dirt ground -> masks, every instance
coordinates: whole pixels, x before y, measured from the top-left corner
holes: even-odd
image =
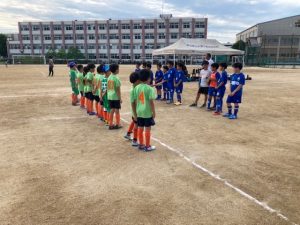
[[[164,146],[153,140],[157,150],[151,153],[139,152],[123,139],[127,126],[124,121],[124,130],[110,131],[94,117],[87,116],[85,112],[77,107],[71,106],[67,66],[56,66],[54,78],[47,78],[47,66],[19,66],[0,67],[0,225],[57,225],[72,224],[77,225],[147,224],[190,225],[194,224],[213,225],[271,225],[300,224],[300,76],[300,70],[249,68],[244,70],[254,79],[246,83],[243,103],[240,108],[239,120],[233,121],[215,116],[199,108],[189,108],[196,94],[197,83],[185,83],[182,106],[170,106],[158,101],[156,125],[153,130],[153,136],[168,146]],[[121,73],[123,100],[121,115],[126,121],[130,120],[129,94],[130,87],[128,76],[133,67],[121,66]],[[221,182],[190,163],[194,162],[226,180]],[[289,219],[285,220],[267,210],[265,205],[261,206],[258,202],[263,202]],[[254,202],[228,186],[227,182],[259,201]],[[191,160],[185,160],[182,155]]]

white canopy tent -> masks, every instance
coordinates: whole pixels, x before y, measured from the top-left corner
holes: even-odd
[[[189,55],[187,56],[196,55],[205,55],[206,53],[210,53],[213,55],[242,56],[244,56],[244,51],[233,49],[225,46],[221,44],[221,43],[214,39],[192,39],[182,38],[178,40],[178,41],[171,45],[161,49],[153,50],[152,55],[152,60],[154,56],[163,55],[173,55],[175,60],[176,55]],[[243,57],[243,61],[244,63],[244,59]]]

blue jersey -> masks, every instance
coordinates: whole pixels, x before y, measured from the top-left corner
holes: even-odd
[[[150,78],[150,85],[153,85],[154,77],[153,73],[150,69],[150,75],[151,73]]]
[[[156,84],[161,82],[163,80],[164,76],[163,72],[161,70],[157,70],[159,71],[156,71],[155,76],[155,82]]]
[[[185,76],[183,71],[176,71],[175,78],[175,82],[177,85],[180,81],[181,82],[179,86],[176,88],[182,89],[183,87],[184,78]]]
[[[238,86],[241,85],[245,85],[245,77],[243,73],[239,73],[241,74],[232,74],[231,77],[230,81],[231,87],[231,92],[235,91]],[[242,88],[234,95],[237,96],[242,96],[243,88]]]
[[[135,71],[136,72],[140,72],[142,70],[140,68],[136,68]]]
[[[217,83],[218,87],[222,82],[224,84],[220,87],[218,88],[222,89],[226,89],[226,86],[228,78],[227,73],[226,71],[222,71],[221,75],[217,78]]]
[[[169,68],[167,75],[168,73],[168,88],[170,89],[174,89],[174,81],[176,73],[176,69],[174,67],[170,69]]]

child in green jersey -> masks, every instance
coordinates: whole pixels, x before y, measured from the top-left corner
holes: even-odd
[[[133,97],[131,101],[134,118],[137,122],[138,126],[138,133],[139,149],[146,151],[151,151],[155,150],[155,147],[150,145],[151,133],[151,126],[155,125],[154,118],[155,120],[155,110],[154,101],[156,97],[155,91],[153,87],[149,86],[148,83],[151,78],[151,74],[149,70],[141,70],[139,75],[139,79],[141,83],[135,87],[133,93]],[[145,145],[144,142],[144,131],[145,133]]]
[[[77,68],[77,83],[78,89],[81,95],[80,100],[80,107],[83,108],[84,108],[85,104],[84,89],[84,82],[83,69],[83,65],[78,65]]]
[[[119,65],[117,64],[111,64],[110,67],[111,74],[108,79],[107,88],[107,95],[111,111],[110,114],[109,119],[109,128],[110,130],[123,128],[120,124],[120,112],[122,100],[121,97],[121,84],[120,80],[117,75],[119,72]],[[116,125],[113,124],[113,120],[115,114],[116,120]]]
[[[93,88],[94,76],[95,68],[96,68],[94,64],[88,64],[88,66],[89,72],[87,73],[85,78],[86,82],[86,88],[87,104],[87,113],[90,115],[94,115],[96,114],[93,109],[94,96],[93,92]]]
[[[110,110],[111,112],[107,96],[107,82],[109,77],[111,73],[110,70],[110,66],[108,65],[104,65],[104,68],[103,68],[105,76],[103,78],[101,84],[100,94],[102,98],[103,104],[103,117],[105,122],[108,127],[109,124],[109,120]]]
[[[72,90],[72,96],[71,94],[72,104],[74,106],[76,106],[78,102],[78,97],[77,97],[79,93],[78,88],[76,84],[76,76],[77,78],[76,71],[76,63],[72,62],[71,62],[68,64],[70,68],[69,75],[70,79],[70,83]]]
[[[84,89],[85,103],[85,107],[87,110],[87,105],[88,101],[87,96],[87,87],[86,76],[89,71],[89,69],[86,65],[83,69],[83,79]]]
[[[99,97],[99,101],[97,105],[96,104],[97,110],[97,114],[99,119],[100,118],[103,122],[103,103],[101,95],[100,96],[101,91],[102,81],[105,76],[104,73],[104,69],[103,71],[104,65],[102,64],[97,67],[97,74],[95,76],[95,83],[96,93],[95,95]]]
[[[132,111],[132,121],[128,129],[127,134],[123,137],[126,139],[131,140],[131,135],[133,132],[132,146],[136,147],[137,145],[138,147],[137,138],[137,129],[138,131],[137,121],[134,119],[133,114],[133,108]],[[140,83],[139,78],[139,72],[133,72],[130,76],[130,83],[132,83],[132,88],[130,92],[130,102],[133,102],[134,100],[134,88]]]

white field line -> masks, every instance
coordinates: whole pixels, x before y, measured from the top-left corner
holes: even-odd
[[[16,95],[6,95],[0,96],[0,100],[2,98],[16,98],[31,97],[39,97],[54,96],[61,96],[65,94],[67,94],[67,92],[63,92],[65,93],[55,94],[46,93],[44,94],[32,94]]]
[[[158,139],[154,137],[151,137],[152,140],[167,148],[168,150],[173,152],[191,164],[198,169],[224,184],[232,189],[237,192],[244,197],[248,199],[261,207],[271,213],[275,213],[278,217],[286,221],[288,221],[293,225],[299,225],[293,222],[292,222],[284,215],[278,210],[272,208],[266,203],[260,201],[254,197],[248,194],[239,188],[235,186],[229,182],[225,179],[214,173],[197,163],[189,157],[187,155],[183,154],[183,152],[168,145]],[[128,124],[129,124],[129,122],[121,117],[121,120]]]
[[[40,118],[33,118],[30,120],[41,121],[49,121],[62,120],[66,120],[81,119],[85,119],[89,117],[85,116],[73,117],[69,117],[65,116],[67,117],[50,117],[46,118],[48,117]]]

